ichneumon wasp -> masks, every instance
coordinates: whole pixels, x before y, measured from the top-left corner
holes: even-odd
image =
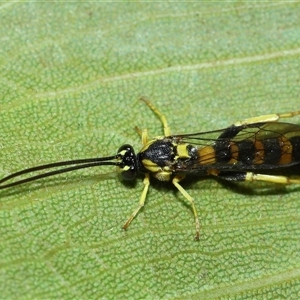
[[[161,181],[171,181],[190,204],[194,215],[196,230],[195,240],[199,240],[200,230],[200,225],[194,200],[185,189],[179,183],[188,175],[207,176],[212,175],[230,181],[262,181],[285,184],[300,184],[300,179],[293,179],[288,177],[268,174],[270,170],[278,170],[300,164],[300,125],[278,122],[279,119],[300,115],[300,110],[288,113],[264,115],[237,122],[225,129],[215,130],[188,134],[172,135],[165,116],[151,103],[147,99],[142,99],[159,118],[164,128],[164,136],[149,140],[147,129],[142,130],[136,129],[141,137],[143,146],[139,153],[135,154],[133,147],[126,144],[120,147],[116,155],[105,157],[64,161],[42,165],[22,170],[0,179],[0,190],[46,177],[85,168],[107,165],[117,166],[122,178],[126,180],[132,180],[137,177],[138,171],[145,174],[143,190],[137,207],[125,223],[122,229],[127,229],[133,219],[144,205],[150,184],[150,175]],[[14,178],[30,173],[64,166],[69,167],[43,173],[15,181],[11,183],[5,183]]]

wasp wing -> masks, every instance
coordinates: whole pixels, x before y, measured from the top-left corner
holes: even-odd
[[[233,125],[227,128],[220,130],[173,136],[181,142],[194,145],[198,148],[199,160],[191,160],[183,164],[179,165],[175,171],[187,173],[200,173],[208,169],[213,169],[231,171],[242,171],[262,169],[266,170],[286,167],[300,163],[300,126],[295,124],[276,122],[271,122],[267,123],[256,123],[247,125],[237,126]]]

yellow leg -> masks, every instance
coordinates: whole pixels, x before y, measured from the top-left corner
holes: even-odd
[[[146,173],[145,176],[143,183],[144,183],[144,188],[141,196],[140,199],[138,207],[136,208],[128,219],[125,223],[122,228],[126,230],[129,226],[132,221],[138,213],[143,206],[144,206],[147,194],[150,184],[150,178],[149,173]],[[170,136],[170,130],[166,120],[166,117],[156,109],[156,107],[152,105],[149,101],[143,98],[140,99],[145,102],[150,109],[159,117],[162,123],[164,128],[164,132],[165,136]],[[142,143],[144,147],[148,142],[149,138],[148,137],[148,133],[147,129],[142,130],[137,127],[135,127],[135,129],[142,139]]]
[[[292,112],[280,114],[274,114],[264,115],[256,117],[246,119],[242,121],[239,121],[233,124],[236,126],[248,125],[250,124],[262,122],[275,122],[279,120],[281,118],[286,118],[293,117],[297,115],[300,115],[300,110]]]
[[[146,172],[145,177],[143,182],[144,184],[144,188],[142,194],[140,198],[139,204],[138,206],[131,215],[125,223],[122,228],[126,230],[141,208],[144,206],[147,194],[149,188],[150,182],[149,174],[147,173]]]
[[[180,192],[190,203],[192,207],[194,215],[196,230],[195,240],[199,240],[200,232],[200,225],[197,211],[195,205],[194,200],[184,189],[179,183],[184,177],[177,176],[176,175],[172,181],[172,182]]]
[[[141,130],[139,127],[135,126],[135,129],[136,131],[140,136],[142,140],[142,145],[145,146],[148,142],[148,133],[147,129],[145,129]]]
[[[248,181],[263,181],[275,183],[286,184],[300,184],[300,179],[292,179],[285,176],[268,175],[262,174],[256,174],[252,172],[248,172],[247,171],[245,180]]]
[[[145,129],[141,130],[139,127],[135,126],[135,129],[136,131],[140,136],[142,140],[142,145],[145,146],[148,142],[148,133],[147,129]]]
[[[151,102],[144,98],[139,99],[141,100],[146,103],[146,104],[159,118],[163,125],[164,129],[164,134],[165,136],[169,136],[171,135],[169,126],[168,125],[166,118]]]
[[[135,126],[135,129],[137,133],[138,133],[141,138],[142,136],[142,130],[137,126]]]
[[[147,129],[144,129],[142,132],[142,145],[145,146],[148,142],[148,133]]]

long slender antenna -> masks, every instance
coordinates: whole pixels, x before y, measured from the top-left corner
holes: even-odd
[[[18,185],[37,180],[43,178],[80,169],[88,168],[103,165],[110,165],[119,166],[122,164],[119,162],[112,162],[108,160],[118,159],[121,156],[117,154],[117,155],[99,158],[82,159],[66,161],[59,162],[42,165],[22,170],[14,173],[5,177],[0,180],[0,189],[3,189]],[[2,185],[1,184],[10,180],[17,177],[30,173],[38,171],[57,167],[66,166],[68,165],[75,165],[70,167],[52,171],[40,174],[23,179],[18,180],[14,182]]]

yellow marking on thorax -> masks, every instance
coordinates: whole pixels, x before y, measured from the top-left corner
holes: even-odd
[[[170,172],[166,171],[162,171],[158,172],[155,174],[152,175],[160,181],[169,181],[171,180],[171,176],[172,172],[168,171]]]
[[[142,159],[142,163],[145,168],[149,171],[153,173],[154,173],[158,172],[162,170],[162,168],[160,167],[155,163],[148,159]]]
[[[175,159],[180,158],[190,158],[190,154],[189,156],[187,149],[188,144],[178,144],[176,148],[177,150],[177,154],[179,155],[176,155]]]
[[[216,163],[215,151],[213,147],[211,146],[207,146],[198,150],[199,156],[200,156],[199,161],[200,164],[211,164]]]
[[[161,181],[170,181],[172,172],[169,166],[164,166],[163,168],[159,166],[155,163],[148,159],[143,159],[142,162],[143,166],[150,172],[151,172],[154,177]]]

